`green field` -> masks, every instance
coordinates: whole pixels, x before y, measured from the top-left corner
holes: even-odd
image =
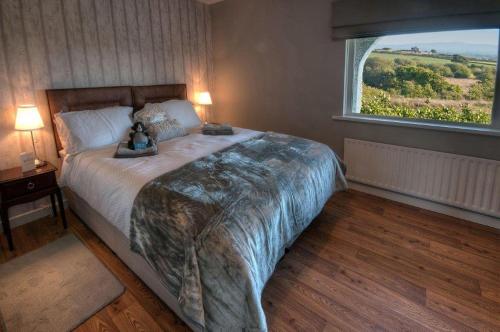
[[[406,59],[426,64],[444,64],[451,63],[451,61],[447,59],[444,59],[427,56],[412,55],[392,53],[387,53],[371,52],[373,53],[369,56],[372,57],[377,57],[387,59],[392,61],[393,60],[397,58],[404,59]]]
[[[484,65],[485,66],[496,67],[496,62],[490,61],[469,61],[470,64]]]
[[[391,53],[379,52],[374,51],[369,57],[377,57],[386,59],[393,60],[397,58],[406,59],[425,64],[443,64],[452,63],[452,61],[448,59],[444,59],[430,56],[424,56],[404,54]],[[490,61],[485,61],[473,60],[468,63],[472,63],[480,65],[491,66],[496,66],[496,62]]]
[[[443,121],[483,124],[491,124],[491,112],[495,90],[496,62],[478,59],[457,58],[462,62],[455,62],[443,55],[403,54],[379,51],[372,53],[366,61],[363,71],[363,90],[361,110],[362,114]]]

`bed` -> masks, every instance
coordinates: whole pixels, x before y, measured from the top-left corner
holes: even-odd
[[[198,132],[159,143],[157,156],[134,159],[113,159],[114,145],[63,157],[61,180],[71,209],[182,319],[194,330],[246,329],[253,330],[267,330],[266,320],[260,301],[262,290],[284,252],[322,209],[326,201],[335,191],[344,189],[346,185],[340,162],[329,148],[318,143],[285,135],[235,128],[233,136],[205,136]],[[57,113],[100,109],[111,106],[131,106],[136,110],[142,109],[146,103],[158,103],[173,99],[187,99],[186,86],[182,84],[149,86],[48,90],[47,95],[52,119]],[[59,152],[63,147],[54,124],[54,138]]]

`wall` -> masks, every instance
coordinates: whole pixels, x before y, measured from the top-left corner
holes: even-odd
[[[174,83],[187,83],[190,97],[196,90],[207,90],[211,76],[211,29],[209,7],[193,0],[0,0],[0,170],[18,165],[19,153],[23,151],[31,151],[31,141],[28,134],[13,131],[17,104],[35,103],[40,109],[46,127],[37,133],[37,147],[41,157],[56,163],[57,159],[44,89],[61,88]]]
[[[346,137],[493,159],[500,160],[500,137],[483,136],[423,129],[333,121],[331,115],[342,115],[344,82],[345,42],[331,40],[332,0],[226,0],[211,6],[214,47],[215,87],[214,99],[216,107],[215,116],[218,121],[231,123],[235,125],[263,130],[279,131],[314,139],[330,145],[339,153],[343,154],[343,141]]]
[[[211,55],[212,51],[210,14],[207,6],[192,0],[0,0],[0,170],[19,165],[19,152],[32,150],[29,133],[20,133],[13,130],[17,105],[35,103],[39,108],[45,125],[44,129],[36,132],[37,148],[40,157],[57,165],[57,157],[44,89],[125,85],[142,85],[170,83],[187,83],[190,97],[196,91],[209,89],[212,67]],[[11,210],[11,215],[24,211],[26,207]]]

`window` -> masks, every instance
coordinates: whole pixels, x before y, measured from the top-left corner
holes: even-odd
[[[500,130],[500,111],[496,99],[497,64],[499,51],[499,29],[484,29],[482,30],[471,30],[410,34],[348,40],[347,45],[347,56],[345,114],[367,118],[379,118],[417,122],[429,122],[437,124],[490,127]]]

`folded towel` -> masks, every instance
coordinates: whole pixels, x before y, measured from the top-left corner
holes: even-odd
[[[205,131],[205,130],[201,132],[203,133],[201,134],[206,135],[210,135],[214,136],[221,135],[234,135],[234,132],[232,130],[228,131]]]
[[[205,124],[202,129],[202,133],[205,135],[232,135],[234,134],[233,130],[231,126],[226,124]]]

